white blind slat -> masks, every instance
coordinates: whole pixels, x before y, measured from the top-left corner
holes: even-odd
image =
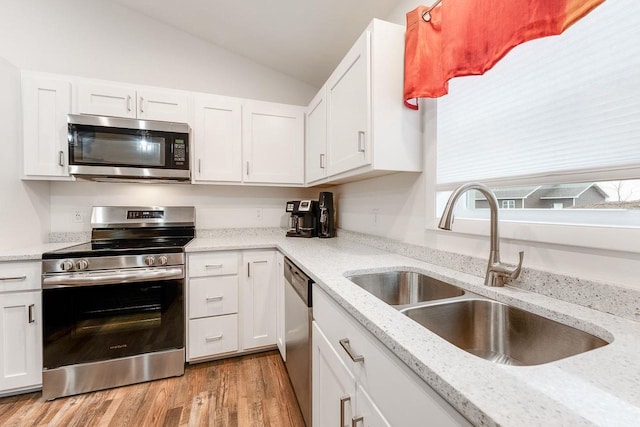
[[[484,75],[451,79],[448,95],[438,99],[437,127],[438,161],[437,183],[440,188],[467,181],[508,181],[510,177],[557,176],[557,182],[569,182],[571,173],[577,171],[584,174],[591,170],[597,171],[640,168],[640,0],[608,0],[559,36],[534,40],[517,47]],[[561,176],[566,172],[566,181]]]

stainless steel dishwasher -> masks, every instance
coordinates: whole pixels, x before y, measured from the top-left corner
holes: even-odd
[[[288,284],[285,288],[285,330],[286,366],[302,415],[307,426],[311,427],[311,333],[312,311],[312,280],[307,276],[285,256],[284,269],[284,275]]]

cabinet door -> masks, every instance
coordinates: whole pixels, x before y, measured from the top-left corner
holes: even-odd
[[[356,394],[356,402],[357,414],[353,419],[352,427],[391,427],[391,425],[384,417],[361,385],[358,383]]]
[[[71,113],[71,82],[60,79],[49,78],[28,74],[23,74],[22,81],[23,117],[24,167],[24,176],[32,176],[69,177],[68,162],[67,114]]]
[[[244,350],[276,344],[276,316],[275,255],[274,251],[251,251],[243,254],[245,272],[240,292],[241,296],[241,304],[240,308],[243,349]]]
[[[0,294],[0,392],[37,386],[42,383],[42,340],[41,307],[41,292],[23,292],[15,293]]]
[[[195,99],[195,112],[193,133],[194,145],[195,172],[194,177],[194,182],[207,181],[234,182],[241,182],[242,178],[242,105],[240,100],[235,98],[211,95],[204,95],[198,94]]]
[[[327,81],[327,93],[328,115],[327,174],[332,175],[350,170],[371,163],[369,126],[370,108],[370,62],[369,58],[370,40],[370,31],[365,31],[345,57]]]
[[[189,97],[186,93],[175,91],[149,90],[141,89],[137,91],[137,118],[147,120],[163,121],[181,123],[189,123]]]
[[[355,412],[355,378],[336,353],[316,322],[313,322],[312,335],[312,396],[313,402],[312,410],[313,426],[351,426],[351,422]]]
[[[306,182],[310,183],[326,177],[326,167],[327,161],[326,157],[327,135],[327,108],[325,86],[320,91],[310,103],[306,113],[306,155],[305,159],[306,171]]]
[[[284,276],[284,256],[281,252],[276,252],[276,308],[277,312],[276,317],[276,342],[281,355],[282,359],[286,361],[285,330],[285,292],[286,280]]]
[[[78,85],[78,112],[82,114],[100,115],[116,117],[132,118],[136,118],[136,92],[134,88],[125,86],[101,84],[96,84],[88,82],[80,82]]]
[[[243,151],[245,163],[244,182],[257,183],[304,184],[304,111],[302,107],[253,101],[247,101],[243,108]]]

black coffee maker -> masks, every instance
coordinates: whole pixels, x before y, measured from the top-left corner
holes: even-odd
[[[329,192],[320,192],[318,204],[318,237],[323,238],[328,238],[335,237],[336,233],[335,228],[335,213],[333,199],[333,193]]]
[[[314,237],[318,236],[318,202],[311,200],[301,200],[299,201],[288,201],[286,205],[286,212],[290,213],[289,222],[289,228],[286,233],[286,237]]]

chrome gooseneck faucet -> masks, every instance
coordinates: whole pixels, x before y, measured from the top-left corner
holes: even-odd
[[[457,201],[462,194],[470,190],[476,190],[482,193],[485,197],[489,204],[491,216],[490,221],[490,252],[487,270],[485,277],[485,286],[503,286],[513,280],[518,278],[521,271],[524,254],[524,251],[519,252],[519,264],[514,268],[500,262],[498,222],[498,202],[496,197],[492,190],[484,184],[478,183],[468,183],[460,186],[452,193],[446,205],[441,219],[438,226],[441,229],[450,230],[453,222],[453,209]]]

